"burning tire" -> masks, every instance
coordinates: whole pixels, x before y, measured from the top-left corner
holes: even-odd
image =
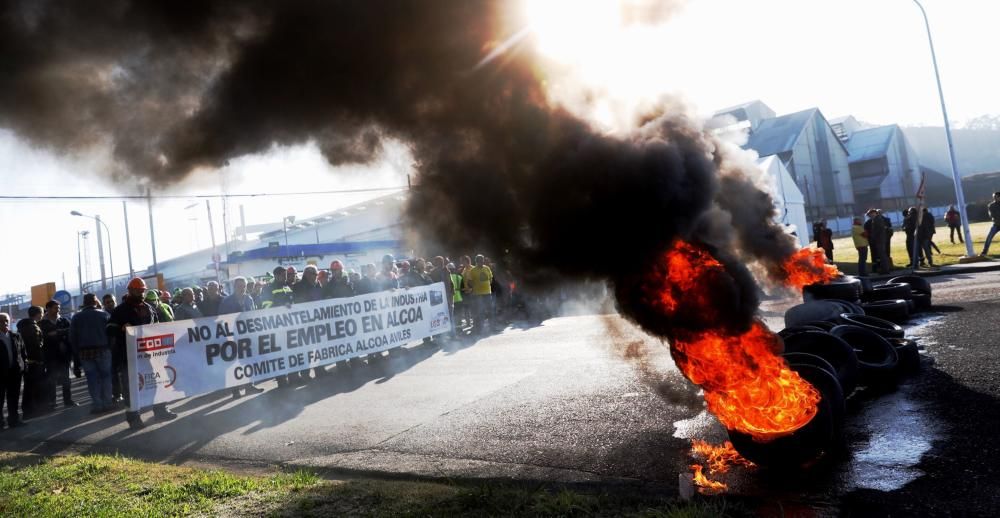
[[[886,338],[904,338],[904,329],[896,324],[887,320],[872,316],[864,315],[858,315],[842,314],[840,319],[843,324],[864,328],[874,332]]]
[[[793,335],[784,340],[785,354],[798,353],[805,353],[819,357],[826,361],[834,369],[838,382],[842,389],[842,395],[846,397],[851,394],[857,385],[859,377],[859,368],[857,355],[851,345],[841,339],[826,332],[804,332]]]
[[[861,292],[861,283],[856,279],[847,277],[824,284],[816,284],[808,285],[803,287],[803,298],[805,302],[815,300],[838,299],[854,301],[859,299]]]
[[[906,300],[900,299],[894,300],[882,300],[865,303],[862,307],[867,315],[873,316],[894,322],[904,322],[909,319],[910,310]]]
[[[761,466],[796,466],[810,463],[818,459],[833,446],[839,435],[840,422],[834,417],[843,415],[845,411],[843,394],[837,378],[821,367],[809,364],[793,364],[789,366],[820,392],[821,399],[818,404],[817,414],[805,425],[789,435],[764,443],[755,441],[750,435],[731,430],[728,433],[735,449],[745,458]]]
[[[920,371],[920,354],[915,340],[902,338],[889,339],[890,344],[892,344],[897,354],[898,358],[897,373],[901,376],[911,375]]]
[[[913,291],[919,291],[930,294],[932,291],[931,285],[927,279],[916,275],[906,275],[895,277],[889,280],[889,283],[908,283]]]
[[[874,286],[870,296],[871,301],[889,300],[902,299],[909,299],[912,295],[912,290],[909,284],[902,283],[888,283]]]
[[[899,360],[895,348],[888,342],[886,338],[868,329],[850,325],[843,325],[833,329],[830,334],[841,339],[849,344],[855,351],[858,361],[860,379],[863,384],[869,386],[880,386],[891,385],[896,382],[895,373]]]

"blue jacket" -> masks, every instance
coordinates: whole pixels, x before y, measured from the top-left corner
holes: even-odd
[[[95,307],[89,306],[75,314],[71,321],[69,333],[70,344],[74,353],[82,349],[95,348],[109,348],[108,337],[106,330],[110,317],[108,313]]]

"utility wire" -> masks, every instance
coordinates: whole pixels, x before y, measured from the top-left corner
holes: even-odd
[[[337,194],[343,194],[388,191],[398,191],[407,189],[406,185],[396,187],[370,188],[339,190],[295,192],[261,193],[209,194],[205,195],[173,195],[169,194],[151,195],[152,199],[192,199],[215,198],[247,198],[273,196],[291,196]],[[0,195],[0,200],[127,200],[131,199],[142,200],[148,199],[146,195],[94,195],[62,196],[28,195]]]

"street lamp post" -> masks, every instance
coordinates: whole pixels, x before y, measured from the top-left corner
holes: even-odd
[[[930,27],[926,11],[919,0],[913,0],[920,10],[924,19],[940,101],[944,120],[944,124],[958,208],[962,222],[967,254],[967,258],[975,257],[966,210],[964,191],[961,183],[946,106]]]
[[[294,223],[295,219],[295,216],[287,216],[283,218],[283,228],[284,238],[286,250],[285,249],[286,255],[288,252],[288,247],[287,224],[290,223]]]
[[[84,286],[83,284],[82,267],[81,240],[81,236],[85,236],[88,231],[78,231],[77,234],[78,256],[78,283],[79,291],[82,298]]]
[[[102,289],[107,289],[106,283],[104,283],[103,268],[103,244],[101,238],[100,226],[103,226],[108,235],[108,254],[111,278],[111,283],[112,291],[115,292],[114,283],[114,279],[115,277],[113,265],[113,257],[110,234],[110,231],[105,223],[101,220],[99,215],[95,216],[86,215],[74,210],[75,211],[71,211],[71,215],[76,216],[89,218],[95,220],[97,224],[99,253],[101,263],[102,273]]]

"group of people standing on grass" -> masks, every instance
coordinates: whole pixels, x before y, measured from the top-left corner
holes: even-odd
[[[860,276],[868,276],[868,258],[871,257],[871,271],[880,274],[888,274],[894,267],[891,255],[891,245],[894,232],[891,220],[879,209],[871,208],[866,214],[867,220],[862,223],[861,218],[854,218],[852,228],[852,238],[854,246],[858,253],[857,269]],[[926,208],[909,207],[903,211],[903,222],[901,228],[906,237],[907,261],[911,268],[924,267],[934,267],[933,252],[942,253],[933,240],[936,231],[934,215]],[[955,219],[959,212],[952,206],[946,215],[946,222],[953,227],[952,242],[954,242],[954,228],[960,226],[960,220]]]

